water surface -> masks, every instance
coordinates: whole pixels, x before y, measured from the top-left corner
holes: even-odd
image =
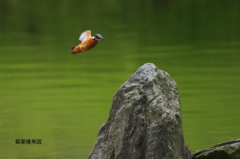
[[[185,141],[190,147],[194,151],[228,140],[239,138],[240,128],[240,97],[240,55],[239,2],[222,1],[217,4],[206,1],[193,2],[189,1],[182,2],[148,1],[137,2],[121,1],[82,2],[76,1],[31,1],[1,0],[0,13],[1,18],[0,29],[0,107],[1,111],[0,122],[0,158],[87,158],[96,140],[96,136],[99,128],[108,117],[113,95],[121,85],[142,65],[149,62],[154,63],[158,68],[168,72],[178,85],[181,101]],[[83,54],[71,55],[69,48],[79,43],[78,38],[80,33],[88,28],[94,33],[101,33],[107,40],[99,42],[98,46],[92,50]],[[42,144],[15,144],[15,139],[42,139]]]

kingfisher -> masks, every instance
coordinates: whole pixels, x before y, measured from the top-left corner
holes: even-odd
[[[79,45],[71,47],[71,53],[75,55],[75,54],[79,53],[83,53],[91,49],[96,46],[99,40],[104,40],[106,39],[102,37],[101,34],[96,34],[93,36],[91,36],[91,31],[89,30],[87,30],[80,34],[79,41],[80,39],[81,43]]]

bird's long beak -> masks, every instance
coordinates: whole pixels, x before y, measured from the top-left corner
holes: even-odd
[[[98,34],[98,38],[103,39],[101,40],[105,40],[104,36],[103,38],[100,34]]]

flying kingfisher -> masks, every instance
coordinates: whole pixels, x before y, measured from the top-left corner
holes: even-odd
[[[84,53],[84,52],[89,50],[96,46],[99,40],[105,40],[105,38],[104,38],[99,34],[95,34],[95,35],[91,37],[91,31],[89,30],[84,31],[80,36],[79,39],[81,42],[79,45],[71,47],[71,53],[74,54],[80,53]]]

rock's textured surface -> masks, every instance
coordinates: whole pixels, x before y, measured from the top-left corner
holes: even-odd
[[[147,63],[140,67],[119,89],[114,96],[109,118],[102,126],[99,131],[97,140],[93,149],[88,159],[191,159],[190,151],[184,142],[182,127],[182,122],[180,108],[180,101],[176,82],[171,79],[168,73],[157,69],[155,65],[150,63]]]
[[[201,150],[196,152],[192,155],[192,159],[240,159],[240,139],[236,140],[231,140],[217,145],[212,147]]]

